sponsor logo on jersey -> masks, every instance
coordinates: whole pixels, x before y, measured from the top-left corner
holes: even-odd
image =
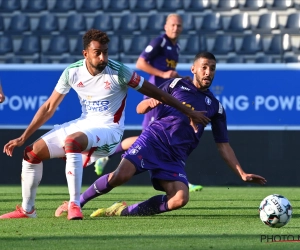
[[[175,60],[169,59],[166,58],[167,67],[175,69],[176,68],[177,62]]]
[[[77,85],[77,87],[82,88],[80,87],[85,87],[82,82],[79,82]]]
[[[149,45],[145,48],[145,52],[148,53],[152,51],[153,49],[154,48],[150,45]]]
[[[221,103],[219,101],[219,108],[218,113],[221,114],[223,113],[223,107]]]
[[[184,86],[181,86],[181,89],[185,90],[190,91],[190,89]]]
[[[205,101],[207,105],[211,105],[212,101],[209,97],[206,96],[205,99]]]
[[[103,82],[105,83],[105,87],[103,88],[107,89],[111,89],[110,88],[111,83],[107,81]]]
[[[170,88],[174,88],[179,80],[181,80],[181,78],[175,78],[169,86]]]
[[[133,72],[133,74],[128,84],[130,86],[134,88],[135,88],[139,85],[141,77],[135,72]]]

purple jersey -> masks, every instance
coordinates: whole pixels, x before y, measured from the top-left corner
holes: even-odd
[[[164,104],[155,107],[157,110],[157,117],[142,133],[129,149],[125,153],[123,157],[132,162],[135,166],[137,170],[136,175],[149,169],[154,188],[164,191],[157,180],[161,180],[180,181],[188,185],[186,174],[184,168],[185,162],[192,151],[196,148],[203,133],[204,129],[204,125],[198,125],[198,130],[196,134],[190,124],[190,119],[179,111],[174,108]],[[210,118],[214,139],[216,143],[223,143],[228,142],[226,115],[222,105],[214,96],[210,90],[204,91],[200,91],[190,82],[180,78],[171,79],[160,86],[160,88],[167,92],[186,105],[198,111],[207,111],[206,116]]]
[[[165,72],[171,70],[175,70],[176,66],[178,62],[180,48],[178,42],[174,45],[167,36],[168,35],[164,34],[154,38],[141,54],[140,57],[144,58],[151,66]],[[163,83],[168,79],[166,79],[151,75],[148,81],[158,87]]]
[[[157,107],[157,117],[148,128],[154,136],[160,138],[163,142],[167,143],[170,151],[175,157],[178,157],[185,162],[189,155],[197,146],[204,130],[204,126],[200,124],[198,126],[198,131],[196,134],[190,124],[190,119],[182,113],[174,108],[164,104],[162,104]],[[205,91],[201,91],[195,87],[192,83],[184,79],[176,78],[177,79],[172,79],[164,83],[160,88],[167,92],[186,105],[198,111],[207,111],[206,116],[210,118],[213,135],[216,143],[228,142],[226,114],[221,103],[218,101],[210,90]]]

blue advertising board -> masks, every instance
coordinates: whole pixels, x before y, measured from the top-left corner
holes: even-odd
[[[223,105],[226,111],[229,129],[300,129],[300,65],[296,64],[234,64],[230,65],[218,64],[214,81],[211,89]],[[5,102],[0,105],[0,128],[25,128],[30,122],[37,110],[51,94],[62,72],[67,65],[0,65],[0,75],[6,98]],[[52,118],[46,123],[44,127],[51,127],[55,124],[61,123],[80,117],[81,110],[76,93],[72,90],[67,95]],[[144,116],[136,114],[135,109],[136,105],[142,100],[143,96],[135,90],[130,89],[128,96],[126,108],[126,117],[125,122],[127,129],[140,129],[143,117]],[[190,69],[190,65],[182,64],[177,67],[178,71],[181,76],[191,75]],[[148,75],[138,70],[136,71],[147,79]],[[135,65],[128,65],[133,68]]]

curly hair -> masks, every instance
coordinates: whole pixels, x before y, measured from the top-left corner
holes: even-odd
[[[90,29],[84,34],[83,39],[83,48],[86,50],[92,41],[97,41],[101,44],[108,44],[110,40],[109,39],[106,33],[99,30],[94,29]]]

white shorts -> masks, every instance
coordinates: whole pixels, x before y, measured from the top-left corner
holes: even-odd
[[[65,147],[65,140],[68,135],[78,132],[84,133],[88,138],[88,145],[86,149],[82,152],[83,158],[84,163],[92,147],[95,151],[91,154],[87,165],[89,165],[96,161],[99,158],[111,155],[115,152],[116,148],[121,141],[123,134],[123,130],[116,124],[101,124],[99,127],[99,122],[94,122],[97,120],[94,118],[78,118],[78,119],[67,122],[60,125],[55,125],[53,129],[42,136],[41,137],[45,142],[48,147],[50,155],[50,158],[64,158],[65,156],[64,145]]]

